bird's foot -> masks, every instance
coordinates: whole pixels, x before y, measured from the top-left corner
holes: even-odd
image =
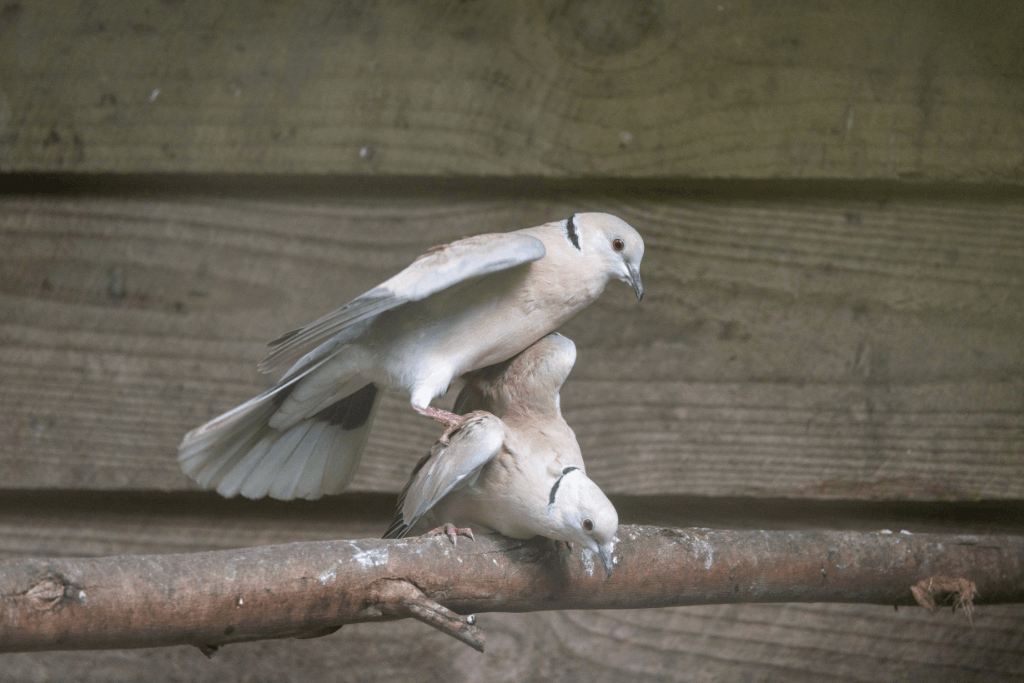
[[[447,411],[429,406],[419,406],[413,405],[413,408],[422,415],[426,416],[445,425],[445,428],[438,440],[444,444],[448,444],[450,435],[456,431],[463,423],[465,419],[463,416]]]
[[[461,534],[468,537],[472,540],[476,540],[470,527],[462,528],[458,528],[449,522],[445,524],[427,532],[426,536],[446,535],[451,539],[453,546],[457,545],[457,536]]]
[[[447,445],[449,442],[450,436],[461,427],[464,421],[461,416],[456,416],[459,418],[458,421],[447,422],[445,428],[440,436],[438,440],[443,444]]]

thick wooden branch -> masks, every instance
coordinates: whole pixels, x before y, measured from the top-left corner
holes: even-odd
[[[962,579],[977,588],[976,604],[1024,602],[1024,537],[931,535],[805,531],[726,531],[620,526],[614,554],[615,572],[609,580],[591,553],[541,539],[517,541],[497,536],[461,540],[455,548],[446,537],[302,543],[183,555],[127,556],[91,559],[19,559],[0,562],[0,652],[67,649],[125,648],[193,644],[208,652],[226,643],[281,637],[314,637],[335,631],[341,624],[411,617],[420,619],[482,650],[483,638],[472,617],[461,617],[475,612],[657,607],[703,604],[759,602],[854,602],[893,605],[914,605],[913,585],[940,576],[924,587]],[[941,603],[944,595],[929,593]]]

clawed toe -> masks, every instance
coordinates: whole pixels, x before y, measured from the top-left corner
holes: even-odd
[[[457,545],[457,536],[461,534],[473,540],[475,540],[472,530],[468,527],[464,528],[458,528],[449,522],[445,524],[429,531],[426,534],[427,536],[446,535],[451,539],[453,546]]]
[[[421,414],[445,425],[445,429],[439,438],[440,443],[447,445],[450,437],[463,423],[465,419],[463,416],[429,406],[422,407],[422,406],[413,405],[414,409]]]
[[[440,442],[447,445],[449,443],[449,439],[452,434],[462,426],[463,421],[461,418],[457,421],[453,421],[445,422],[446,426],[439,438]]]

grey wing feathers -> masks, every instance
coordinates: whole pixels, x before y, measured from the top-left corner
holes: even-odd
[[[282,395],[286,395],[302,377],[297,375],[278,382],[275,386],[263,392],[242,404],[193,430],[187,433],[179,446],[179,460],[203,450],[219,446],[224,446],[226,441],[243,429],[261,419],[265,422],[269,415],[275,411],[282,401]],[[308,368],[306,374],[316,369],[317,364]]]
[[[409,482],[399,497],[398,510],[395,520],[383,538],[402,538],[415,525],[424,514],[449,493],[475,478],[479,471],[501,450],[505,437],[505,428],[501,420],[488,413],[478,412],[470,415],[459,429],[452,434],[447,445],[438,442],[417,465]]]
[[[240,494],[248,498],[272,497],[284,500],[299,498],[313,499],[345,489],[358,464],[381,394],[375,385],[369,384],[318,413],[280,430],[269,427],[268,421],[294,387],[297,377],[275,387],[221,416],[186,434],[179,448],[178,460],[182,470],[205,489],[216,489],[222,496],[231,497]]]
[[[402,512],[405,499],[411,486],[417,475],[432,457],[436,455],[440,444],[436,444],[434,448],[427,452],[417,463],[413,469],[409,480],[403,488],[398,497],[396,514],[392,523],[381,538],[401,538],[407,535],[412,525],[406,524]]]
[[[420,257],[405,269],[385,282],[332,312],[302,328],[287,333],[268,343],[271,349],[258,366],[262,372],[272,372],[308,354],[303,364],[317,360],[334,348],[358,336],[375,317],[407,302],[420,300],[460,282],[534,261],[544,257],[544,244],[537,238],[517,232],[480,235],[462,239],[434,249]],[[322,350],[317,348],[336,336],[329,348]]]

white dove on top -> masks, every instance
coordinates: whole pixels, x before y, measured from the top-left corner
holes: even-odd
[[[177,457],[182,470],[202,486],[229,497],[239,494],[249,498],[312,499],[345,489],[355,472],[384,386],[408,391],[414,410],[447,424],[443,441],[463,418],[429,406],[430,400],[446,392],[452,380],[470,371],[507,360],[570,319],[600,296],[609,280],[619,279],[631,284],[639,300],[644,295],[639,269],[644,250],[643,239],[627,222],[606,213],[578,213],[568,219],[512,232],[478,235],[433,248],[395,276],[329,314],[270,343],[271,350],[258,367],[267,373],[293,363],[274,387],[184,435]]]

